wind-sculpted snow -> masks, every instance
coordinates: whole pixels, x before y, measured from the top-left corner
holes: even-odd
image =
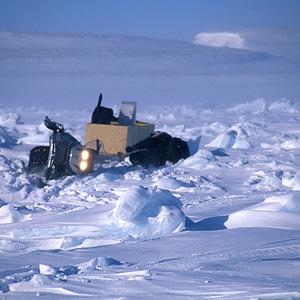
[[[219,135],[215,140],[205,146],[210,147],[214,147],[219,148],[217,147],[224,148],[237,148],[244,149],[251,148],[251,144],[246,141],[238,136],[238,132],[234,130],[230,130],[225,133]]]
[[[296,105],[296,107],[292,101],[282,98],[284,99],[278,100],[270,104],[268,108],[269,111],[278,112],[284,112],[295,113],[299,113],[300,111],[300,107]]]
[[[0,250],[7,251],[15,243],[13,240],[18,240],[22,245],[21,250],[29,252],[35,250],[54,250],[58,249],[65,250],[97,246],[110,243],[114,244],[123,239],[141,239],[169,234],[180,231],[185,227],[185,214],[181,211],[182,203],[167,190],[163,190],[155,188],[151,191],[146,188],[139,186],[134,186],[120,196],[116,203],[115,208],[110,205],[95,208],[76,210],[71,210],[67,213],[54,214],[50,212],[41,214],[35,212],[27,209],[17,209],[14,205],[10,204],[4,205],[0,208],[0,213],[1,223],[5,224],[10,223],[21,223],[11,226],[4,226],[1,236],[3,240],[0,244]],[[84,217],[84,223],[81,222],[81,217]],[[10,242],[9,238],[13,238]],[[25,222],[26,226],[22,223]]]
[[[156,188],[152,191],[149,190],[140,186],[136,186],[129,190],[119,198],[114,211],[116,226],[120,228],[124,233],[133,237],[141,237],[145,238],[158,235],[164,235],[181,231],[185,226],[185,216],[181,209],[183,204],[167,190],[156,190]]]
[[[225,226],[228,228],[245,227],[265,227],[287,229],[300,231],[300,196],[299,192],[287,195],[277,196],[270,197],[261,203],[247,208],[241,211],[234,213],[230,215],[228,221],[225,222]]]
[[[231,112],[241,113],[250,112],[250,113],[261,112],[265,110],[266,108],[266,104],[264,99],[260,98],[261,99],[253,100],[255,101],[240,104],[232,108],[229,108],[228,111]],[[283,102],[281,101],[277,101],[281,103]]]
[[[261,98],[231,107],[205,110],[201,105],[190,106],[154,107],[150,110],[139,108],[137,119],[156,123],[156,129],[188,141],[191,157],[174,164],[168,163],[163,167],[146,169],[131,165],[130,161],[110,161],[95,165],[94,172],[86,176],[72,176],[47,181],[39,174],[30,174],[27,169],[29,150],[37,144],[47,144],[49,132],[42,123],[47,110],[11,108],[0,108],[0,124],[17,142],[0,146],[0,290],[7,299],[30,299],[41,296],[46,299],[66,299],[71,296],[77,299],[141,299],[165,298],[170,299],[208,299],[215,297],[222,299],[297,299],[300,295],[299,283],[300,181],[300,148],[297,144],[300,138],[298,127],[300,117],[298,105],[287,99],[274,99],[271,103]],[[90,121],[91,111],[64,111],[51,111],[51,116],[58,121],[79,140],[83,142],[85,124]]]

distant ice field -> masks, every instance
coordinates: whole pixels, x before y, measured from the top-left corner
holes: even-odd
[[[239,33],[242,40],[242,49],[228,48],[228,34],[220,33],[217,37],[217,45],[213,34],[208,34],[213,41],[205,41],[200,45],[202,39],[197,36],[194,43],[112,35],[74,34],[50,34],[15,32],[0,32],[0,90],[0,106],[21,105],[43,107],[50,109],[58,108],[63,109],[88,109],[96,105],[98,95],[101,91],[104,96],[104,103],[108,106],[118,105],[123,101],[136,101],[140,107],[148,107],[158,104],[172,105],[191,104],[199,104],[209,107],[224,107],[253,100],[262,97],[268,102],[285,97],[294,101],[299,101],[300,62],[299,57],[299,30],[272,30],[259,29]]]

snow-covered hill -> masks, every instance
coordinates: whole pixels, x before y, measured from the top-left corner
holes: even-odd
[[[178,42],[116,36],[42,34],[1,32],[0,169],[0,299],[136,299],[300,299],[299,272],[300,242],[300,129],[299,69],[297,62],[279,54],[256,52],[247,50],[210,47]],[[41,177],[27,172],[28,157],[31,147],[48,144],[49,131],[43,124],[44,116],[48,115],[65,126],[66,130],[83,142],[85,134],[85,124],[89,122],[100,91],[104,94],[104,104],[114,108],[116,115],[122,100],[137,100],[137,119],[156,124],[156,130],[164,131],[188,141],[191,156],[173,165],[169,163],[162,167],[145,169],[132,166],[128,159],[97,164],[92,174],[85,176],[73,176],[47,181]]]

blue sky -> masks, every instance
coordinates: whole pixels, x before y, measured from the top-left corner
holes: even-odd
[[[300,27],[300,0],[0,0],[0,30],[17,31],[62,32],[84,32],[104,34],[119,34],[191,41],[196,34],[204,31],[223,30],[231,30],[243,28],[272,27]]]

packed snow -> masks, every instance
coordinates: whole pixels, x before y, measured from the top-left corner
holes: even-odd
[[[7,85],[1,97],[0,120],[0,299],[9,299],[128,299],[300,299],[300,128],[300,110],[299,87],[296,83],[300,73],[296,59],[280,58],[243,49],[228,49],[226,44],[216,48],[177,42],[111,36],[42,34],[1,32],[0,37],[8,43],[1,43],[1,88]],[[123,75],[130,86],[121,85],[120,91],[113,93],[116,101],[112,106],[116,115],[124,98],[115,96],[121,91],[133,101],[137,101],[137,119],[155,124],[156,130],[167,132],[188,142],[191,156],[174,165],[170,163],[158,168],[133,166],[127,157],[124,161],[113,160],[95,164],[94,172],[85,176],[67,176],[57,180],[47,180],[41,175],[28,172],[29,151],[36,145],[48,145],[50,131],[43,124],[45,114],[63,124],[66,130],[84,143],[85,125],[90,122],[96,99],[84,84],[93,77],[94,90],[105,88],[103,105],[110,106],[105,97],[109,98],[113,87],[117,90]],[[203,78],[213,87],[215,77],[222,78],[217,84],[219,88],[224,84],[224,97],[204,102],[195,88]],[[179,87],[185,87],[193,97],[172,103],[167,99],[178,91],[175,87],[178,80],[182,80]],[[82,102],[76,98],[60,106],[63,95],[74,95],[73,85],[80,98],[86,91],[86,100]],[[157,83],[157,92],[151,95],[152,101],[146,105],[150,84],[154,90]],[[149,59],[158,63],[165,59],[165,63],[151,70]],[[135,80],[142,84],[135,93],[131,91]],[[48,95],[44,84],[48,80],[49,88],[58,87]],[[21,94],[29,103],[14,101]],[[257,87],[260,94],[256,98],[252,91]],[[45,93],[46,101],[40,100],[41,90]],[[249,35],[242,38],[245,46]],[[269,93],[278,82],[283,83]],[[102,42],[102,52],[96,52]],[[16,91],[11,87],[15,81]],[[36,83],[29,87],[25,83]],[[167,90],[174,87],[172,93]]]

